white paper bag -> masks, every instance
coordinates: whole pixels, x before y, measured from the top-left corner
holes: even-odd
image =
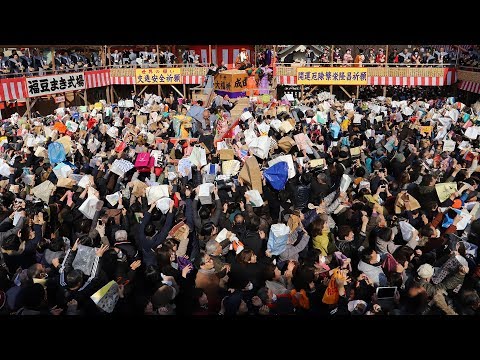
[[[405,221],[401,221],[400,220],[399,225],[403,239],[406,242],[410,241],[412,236],[413,232],[415,229],[411,224]]]
[[[211,194],[214,188],[214,184],[210,183],[204,183],[199,186],[198,198],[202,205],[207,204],[212,204],[212,198]]]
[[[451,152],[449,151],[454,151],[455,149],[456,144],[455,141],[451,140],[444,140],[443,143],[443,149],[444,153],[446,151]]]
[[[236,160],[225,160],[227,161],[222,161],[222,173],[223,175],[232,176],[236,176],[240,170],[240,165],[241,167],[240,161]]]
[[[96,212],[96,207],[99,200],[95,195],[91,194],[89,194],[87,198],[82,204],[79,208],[79,210],[83,215],[89,219],[93,219]]]
[[[352,180],[349,175],[343,174],[342,177],[340,185],[340,192],[346,192],[352,181]]]
[[[110,204],[110,205],[114,206],[118,203],[120,196],[120,192],[115,192],[114,194],[106,195],[106,199]]]
[[[344,109],[348,111],[351,110],[355,109],[354,108],[354,104],[349,102],[348,102],[344,104]]]
[[[157,200],[156,205],[157,209],[158,209],[164,214],[166,214],[169,210],[171,202],[173,202],[173,200],[167,197],[160,198],[162,199]]]
[[[477,138],[478,134],[478,130],[477,126],[473,126],[466,129],[465,134],[465,136],[469,138],[470,139],[475,140]]]
[[[116,139],[118,136],[118,128],[114,126],[113,126],[108,129],[107,134],[108,135],[113,138]]]
[[[245,111],[247,112],[242,113],[240,117],[241,120],[244,121],[249,120],[247,119],[253,118],[253,116],[249,111]]]
[[[402,111],[403,114],[407,116],[409,116],[413,114],[414,110],[410,107],[405,107]]]
[[[5,177],[9,177],[11,175],[10,170],[10,166],[6,163],[4,162],[0,164],[0,175],[4,176]]]
[[[201,167],[207,164],[206,156],[206,152],[204,148],[201,146],[199,146],[195,145],[189,157],[188,158],[193,165],[197,166],[201,166]]]
[[[68,165],[67,165],[63,163],[59,163],[53,168],[53,172],[54,172],[58,179],[64,178],[68,178],[71,173],[72,175],[73,171]]]
[[[248,129],[244,131],[244,134],[245,142],[247,145],[248,146],[253,140],[257,138],[257,136],[253,129]]]
[[[78,183],[78,186],[82,188],[86,188],[88,184],[89,185],[93,185],[93,184],[89,176],[88,175],[84,175],[80,180]]]
[[[282,123],[281,121],[277,119],[273,119],[270,123],[270,126],[278,132],[280,127]]]
[[[265,122],[260,123],[262,124],[257,124],[257,127],[261,134],[267,135],[270,129],[270,125],[265,123]]]
[[[162,198],[167,197],[169,197],[169,189],[168,185],[153,185],[155,186],[150,186],[146,188],[146,194],[148,205],[150,205],[155,202]]]
[[[110,171],[120,176],[124,176],[123,175],[134,167],[134,164],[126,160],[122,159],[116,159],[113,163],[111,167]]]
[[[361,124],[361,121],[363,117],[363,115],[355,113],[354,115],[353,124]]]
[[[264,159],[268,157],[270,148],[271,139],[267,136],[262,136],[252,140],[248,146],[252,153],[258,157],[262,159]]]
[[[245,192],[246,195],[249,195],[250,199],[249,201],[253,207],[260,207],[262,206],[264,202],[258,190],[250,190]]]

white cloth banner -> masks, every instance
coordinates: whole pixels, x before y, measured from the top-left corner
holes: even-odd
[[[71,92],[72,91],[81,90],[85,88],[85,77],[83,71],[78,73],[70,73],[37,77],[27,78],[27,85],[28,97],[35,97],[59,93]]]

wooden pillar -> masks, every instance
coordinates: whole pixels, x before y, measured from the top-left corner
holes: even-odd
[[[334,49],[334,45],[331,45],[331,66],[333,66],[333,59]],[[330,94],[333,94],[333,85],[330,85]]]
[[[88,106],[87,95],[87,90],[85,87],[84,92],[84,98],[85,106],[89,107]]]
[[[111,103],[110,90],[110,86],[106,86],[106,98],[107,104],[110,104]]]
[[[158,64],[159,64],[160,64],[159,55],[159,45],[156,45],[157,57]],[[160,88],[160,84],[158,84],[157,87],[157,94],[159,97],[161,92]],[[158,65],[158,67],[161,66],[159,65]]]
[[[356,94],[356,99],[360,98],[359,97],[359,90],[360,86],[357,85]]]
[[[55,51],[53,47],[52,47],[51,51],[52,57],[52,72],[55,73],[56,66],[55,65]]]
[[[301,98],[303,101],[304,91],[304,85],[301,85]]]
[[[109,91],[110,89],[110,98],[112,103],[115,103],[115,98],[113,89],[113,85],[111,85]]]
[[[184,84],[183,82],[183,96],[185,100],[187,99],[186,86],[185,82]]]
[[[108,66],[112,65],[111,64],[111,58],[110,56],[111,52],[111,48],[110,45],[107,49],[107,51],[105,55],[105,58],[108,58]],[[107,60],[105,60],[105,65],[107,65]]]
[[[386,56],[385,67],[389,67],[388,62],[389,47],[388,43],[386,46],[385,55]],[[386,97],[387,89],[386,85],[384,86],[383,87],[383,96]],[[367,74],[368,76],[368,71]]]
[[[210,45],[208,45],[208,64],[209,66],[211,62],[212,64],[212,46]]]
[[[31,113],[30,98],[28,98],[27,96],[26,101],[27,112],[26,112],[28,119],[31,119]]]
[[[386,45],[385,55],[386,57],[385,66],[388,67],[388,59],[389,49],[389,45]]]

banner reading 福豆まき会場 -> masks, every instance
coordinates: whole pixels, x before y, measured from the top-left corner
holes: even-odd
[[[135,70],[135,82],[137,85],[141,84],[145,85],[156,84],[182,84],[181,68],[143,68]]]
[[[29,97],[36,97],[40,96],[73,91],[82,90],[85,88],[85,79],[83,71],[78,73],[69,73],[54,75],[27,78],[27,89]]]
[[[367,85],[367,68],[339,67],[299,67],[296,72],[297,76],[297,84],[302,85]]]

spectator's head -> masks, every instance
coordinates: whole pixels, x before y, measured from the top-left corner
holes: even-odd
[[[157,310],[160,308],[165,307],[177,296],[175,288],[169,285],[164,284],[157,289],[151,298],[151,302],[154,309]]]
[[[28,268],[27,273],[28,277],[32,279],[44,279],[47,277],[47,273],[45,268],[42,264],[38,263],[32,265]]]
[[[258,231],[260,224],[260,220],[258,216],[253,216],[250,220],[250,221],[246,223],[246,229],[249,231],[254,232]]]
[[[67,286],[70,291],[75,291],[79,289],[83,284],[83,274],[81,270],[74,269],[67,274],[66,278],[66,282]]]
[[[214,223],[210,221],[202,225],[202,227],[200,231],[200,235],[205,236],[210,236],[214,235],[218,233],[218,231],[217,227],[213,224]]]
[[[276,265],[272,264],[267,264],[264,268],[263,275],[264,273],[264,279],[270,281],[276,281],[280,280],[281,276],[281,272]]]
[[[204,251],[200,251],[200,254],[198,258],[198,267],[203,270],[210,270],[214,268],[214,263],[212,258]]]
[[[338,238],[342,240],[351,241],[353,241],[354,237],[354,233],[350,226],[348,225],[341,225],[338,230]]]
[[[257,257],[253,251],[254,250],[249,249],[245,249],[236,255],[236,259],[237,263],[245,265],[248,264],[257,262]]]
[[[315,288],[315,282],[314,284],[315,276],[313,267],[302,265],[298,266],[294,272],[292,279],[292,283],[295,289],[295,290],[299,291],[304,290],[311,293]]]
[[[387,227],[382,227],[378,232],[377,237],[386,242],[388,242],[393,241],[394,235],[395,235],[391,228]]]
[[[12,234],[5,238],[2,245],[2,249],[8,251],[8,250],[13,251],[18,251],[21,244],[20,238],[18,233],[16,234]]]
[[[429,282],[434,273],[434,269],[433,268],[430,264],[427,263],[420,266],[417,271],[417,274],[419,278],[425,280],[423,281]]]
[[[378,264],[381,260],[380,255],[374,249],[370,248],[366,248],[362,250],[361,255],[361,260],[366,263],[372,265]]]
[[[326,174],[322,172],[317,175],[317,181],[321,184],[326,184],[327,182],[327,176]]]
[[[207,254],[213,256],[218,256],[222,254],[222,247],[215,239],[211,239],[206,243],[205,248]]]
[[[206,206],[202,206],[199,211],[199,215],[202,220],[206,220],[206,219],[210,218],[211,214],[210,209],[207,207]]]
[[[242,291],[237,291],[232,294],[226,297],[222,300],[222,304],[225,310],[224,316],[230,316],[243,315],[248,312],[248,308],[246,302],[242,298]]]
[[[46,293],[43,285],[37,283],[29,286],[25,287],[21,293],[22,303],[23,303],[23,307],[32,310],[40,310],[42,306],[46,303]]]
[[[245,221],[244,217],[241,213],[237,213],[234,218],[234,224],[239,225],[243,224]]]

